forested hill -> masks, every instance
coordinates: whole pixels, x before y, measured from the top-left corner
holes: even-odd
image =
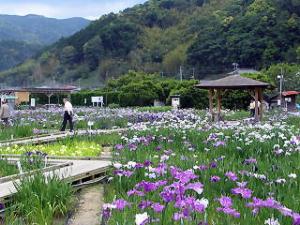
[[[118,14],[109,14],[92,23],[88,27],[69,38],[63,39],[53,45],[34,60],[30,60],[15,68],[0,74],[1,82],[13,83],[16,79],[20,85],[48,80],[63,82],[77,81],[84,85],[99,85],[108,78],[119,76],[130,69],[148,72],[163,72],[162,75],[177,75],[181,64],[185,71],[194,69],[197,78],[230,70],[233,62],[239,63],[241,67],[253,67],[257,69],[267,67],[271,64],[279,62],[300,62],[300,0],[151,0],[143,4],[127,9]]]
[[[0,71],[8,69],[21,63],[35,55],[46,46],[52,44],[57,41],[62,37],[66,37],[70,36],[88,25],[91,22],[82,18],[73,18],[60,20],[36,15],[19,16],[9,15],[0,15]]]
[[[0,41],[12,41],[23,42],[31,44],[47,45],[52,44],[58,40],[62,37],[66,37],[71,35],[77,32],[88,25],[90,21],[83,18],[57,19],[44,17],[45,16],[34,15],[30,14],[25,16],[7,15],[0,15]]]

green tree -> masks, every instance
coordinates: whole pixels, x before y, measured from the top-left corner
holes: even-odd
[[[90,70],[94,70],[98,67],[99,63],[99,61],[104,54],[104,49],[103,47],[101,38],[98,36],[96,36],[84,44],[83,48],[84,58],[88,65],[90,69]]]
[[[77,61],[78,53],[74,47],[72,46],[67,46],[63,48],[61,54],[61,62],[66,65],[74,65]]]

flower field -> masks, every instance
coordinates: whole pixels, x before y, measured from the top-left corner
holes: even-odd
[[[114,147],[114,168],[110,177],[111,182],[106,188],[106,203],[103,210],[103,219],[106,224],[213,224],[274,224],[300,224],[300,191],[299,183],[300,155],[299,118],[279,119],[257,125],[243,123],[231,126],[224,124],[213,126],[206,122],[205,118],[199,119],[197,115],[189,113],[175,114],[171,117],[151,124],[147,123],[136,124],[130,133],[122,137],[122,141]]]
[[[78,108],[77,129],[87,129],[87,121],[95,122],[93,129],[108,129],[120,127],[129,127],[128,133],[120,134],[95,135],[82,137],[75,136],[53,143],[38,145],[0,147],[0,154],[21,154],[25,155],[29,152],[41,152],[46,155],[82,157],[83,156],[93,157],[101,154],[103,146],[114,146],[113,152],[112,169],[109,175],[109,183],[105,185],[105,203],[103,207],[102,220],[103,224],[112,225],[152,224],[199,225],[239,224],[300,225],[300,177],[300,134],[300,117],[269,113],[262,124],[256,124],[243,118],[247,117],[247,112],[243,111],[235,112],[227,110],[227,120],[238,121],[212,124],[204,111],[190,110],[164,110],[148,108],[126,109],[110,109]],[[24,111],[17,111],[14,126],[0,133],[0,140],[9,140],[12,133],[15,137],[25,137],[55,130],[60,126],[61,113],[39,110],[34,112]],[[1,161],[2,176],[15,173],[15,169],[8,166],[6,162]]]

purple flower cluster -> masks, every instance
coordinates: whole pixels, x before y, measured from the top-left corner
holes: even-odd
[[[218,200],[221,205],[221,207],[218,207],[217,210],[218,211],[222,212],[228,215],[230,215],[236,218],[238,218],[240,217],[240,213],[235,209],[233,207],[232,199],[230,197],[222,196],[222,197],[218,199]]]
[[[290,217],[293,219],[293,225],[300,225],[300,214],[296,213],[284,206],[280,203],[272,198],[269,198],[265,200],[259,199],[260,198],[253,197],[252,202],[248,203],[247,206],[247,207],[252,208],[252,212],[255,214],[259,213],[260,209],[265,208],[275,209],[279,211],[282,215]]]

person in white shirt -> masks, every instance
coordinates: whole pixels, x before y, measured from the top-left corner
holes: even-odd
[[[254,117],[255,113],[255,103],[253,99],[252,98],[250,105],[249,109],[250,107],[250,117]]]
[[[256,104],[254,100],[252,98],[250,105],[249,109],[250,107],[250,117],[255,117],[255,108]],[[258,101],[258,114],[260,114],[260,111],[261,103],[262,102]]]
[[[69,100],[66,98],[63,99],[64,105],[64,116],[62,125],[61,130],[61,131],[65,131],[68,120],[69,121],[70,127],[70,132],[73,132],[74,129],[73,124],[73,107]]]

